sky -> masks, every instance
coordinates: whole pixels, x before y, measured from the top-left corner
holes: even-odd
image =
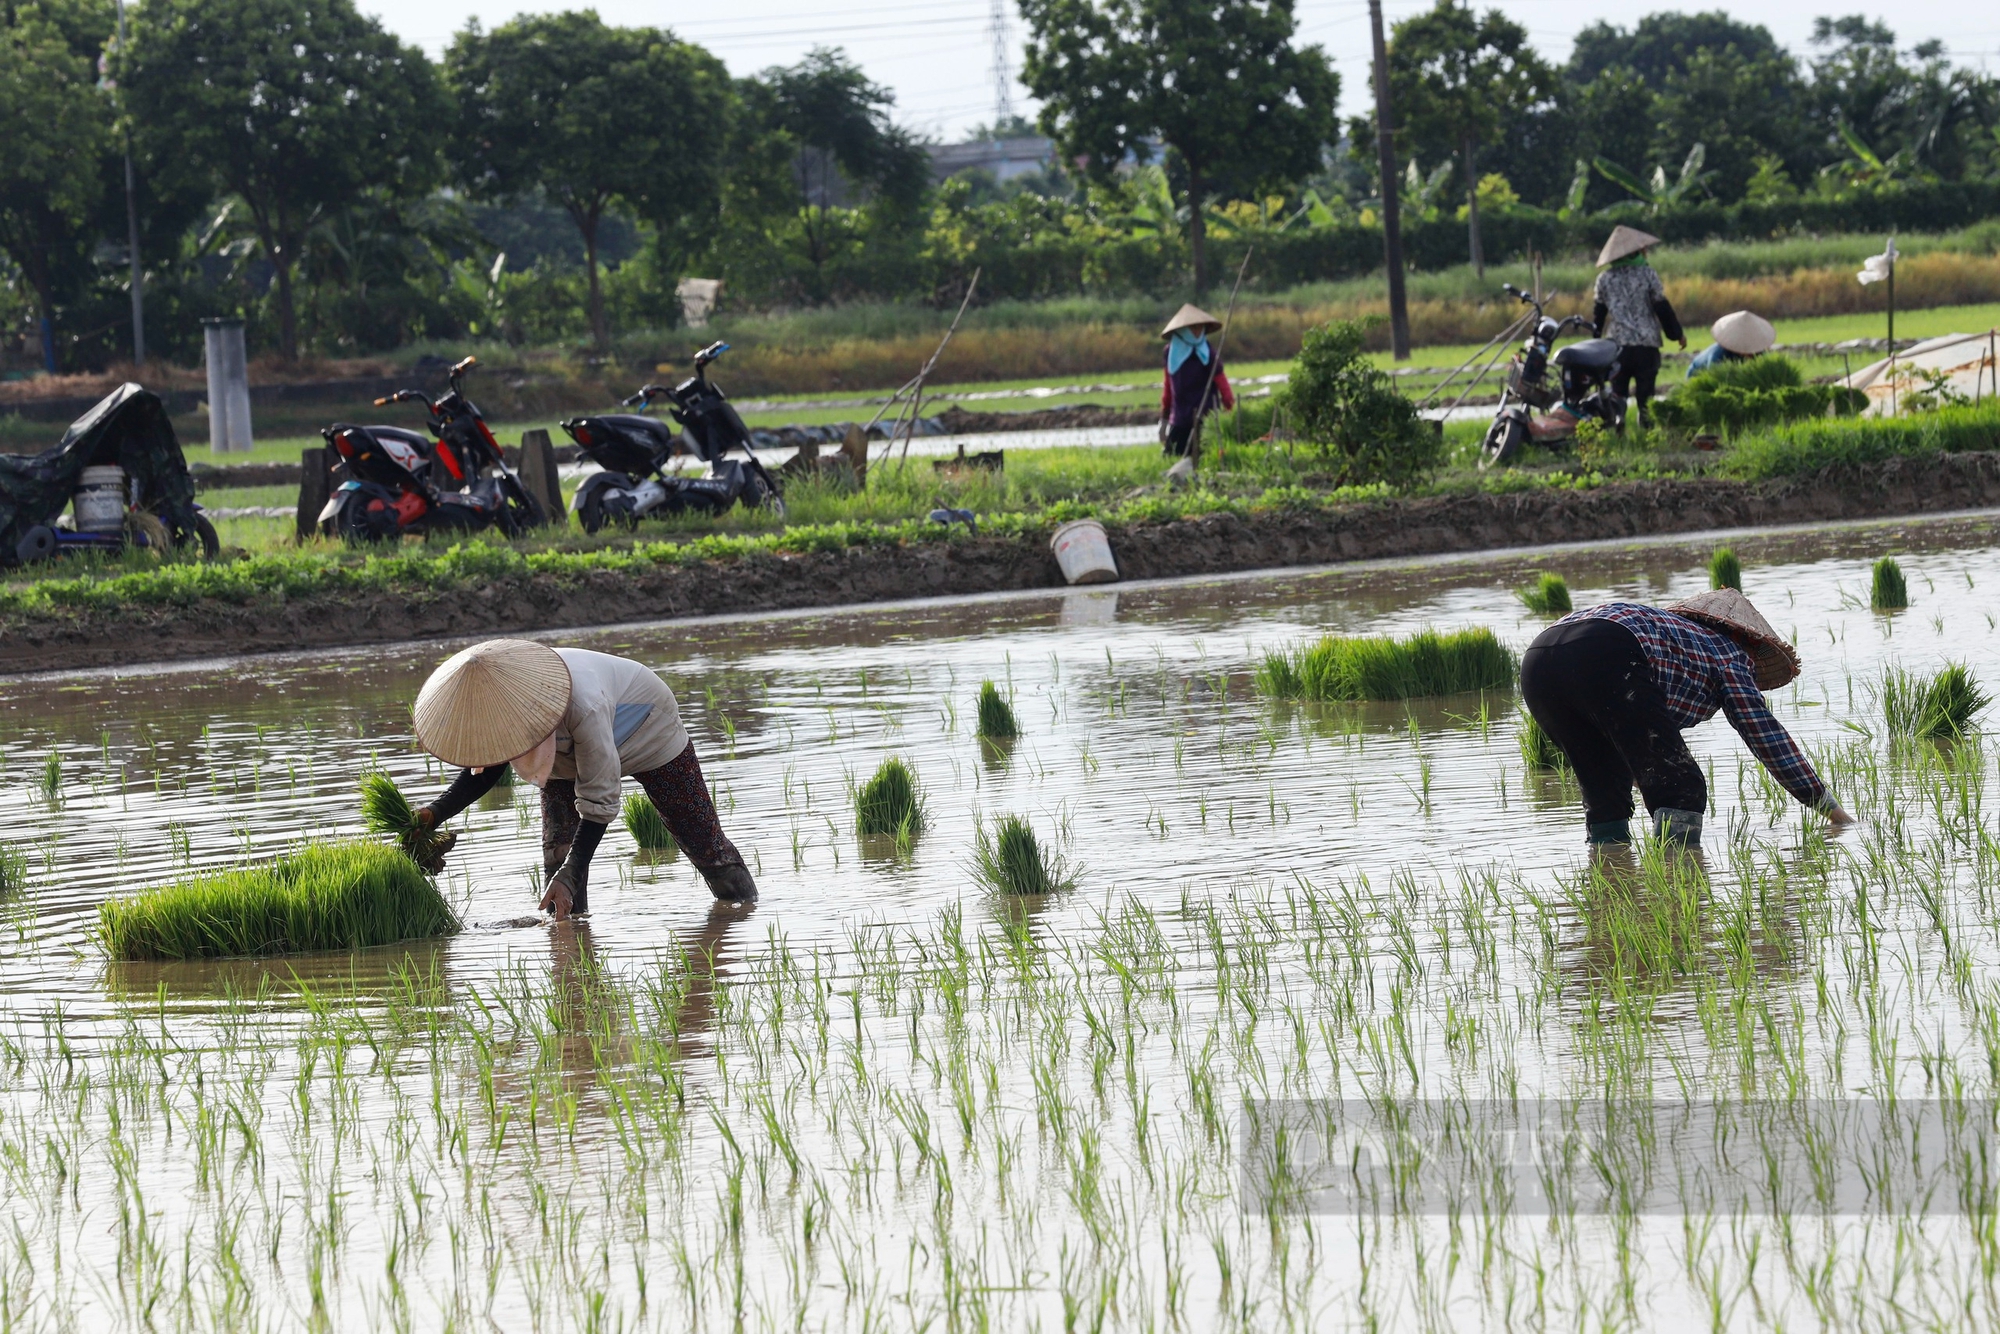
[[[490,29],[519,13],[592,6],[610,24],[666,27],[716,53],[737,76],[797,61],[815,45],[842,46],[870,77],[897,94],[897,120],[930,137],[951,142],[993,118],[997,104],[991,0],[730,0],[730,4],[696,5],[680,0],[597,0],[590,5],[486,0],[362,0],[359,4],[405,40],[437,57],[471,16]],[[1538,51],[1556,63],[1566,59],[1574,32],[1600,19],[1628,27],[1638,15],[1660,8],[1727,9],[1743,21],[1763,24],[1798,56],[1810,55],[1808,40],[1815,15],[1860,12],[1887,24],[1905,47],[1936,37],[1961,62],[2000,71],[2000,9],[1974,0],[1904,0],[1892,11],[1858,8],[1852,0],[1764,0],[1760,3],[1711,3],[1689,6],[1623,5],[1604,0],[1500,0],[1498,6],[1527,29]],[[1366,0],[1297,0],[1298,41],[1323,45],[1342,77],[1342,116],[1361,112],[1368,93],[1369,27]],[[1009,71],[1018,74],[1024,30],[1012,0],[1003,0]],[[1430,0],[1384,0],[1385,23],[1427,9]],[[1036,108],[1010,78],[1012,108],[1031,117]]]

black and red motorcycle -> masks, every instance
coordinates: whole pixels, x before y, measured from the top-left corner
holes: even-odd
[[[449,369],[447,393],[435,400],[419,390],[402,390],[375,401],[377,407],[400,402],[421,402],[428,408],[429,435],[394,426],[334,424],[321,432],[349,474],[319,513],[321,531],[355,542],[378,542],[410,534],[467,532],[494,526],[511,538],[549,522],[544,509],[505,462],[502,449],[462,386],[462,377],[477,364],[470,355]]]

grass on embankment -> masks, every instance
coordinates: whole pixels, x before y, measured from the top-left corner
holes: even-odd
[[[1453,632],[1422,631],[1406,639],[1327,636],[1311,644],[1267,652],[1255,675],[1256,686],[1265,695],[1292,700],[1334,701],[1397,700],[1512,687],[1517,669],[1516,659],[1487,628],[1482,627]]]
[[[107,954],[122,960],[167,960],[359,948],[457,932],[462,923],[433,883],[401,852],[368,841],[315,844],[273,861],[195,876],[100,905],[99,933]]]

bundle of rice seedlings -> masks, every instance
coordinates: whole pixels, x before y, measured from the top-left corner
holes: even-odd
[[[1885,672],[1879,693],[1888,729],[1892,735],[1923,740],[1949,740],[1964,737],[1976,716],[1992,702],[1963,664],[1949,663],[1934,676],[1924,677],[1896,667]]]
[[[1566,754],[1541,727],[1533,716],[1524,710],[1522,726],[1517,738],[1522,758],[1531,769],[1562,770],[1570,767]]]
[[[1872,572],[1870,603],[1874,611],[1905,610],[1909,605],[1907,583],[1898,563],[1891,557],[1886,556],[1875,562]]]
[[[10,896],[24,889],[27,883],[28,861],[26,854],[18,848],[8,844],[0,844],[0,897]]]
[[[359,948],[457,932],[461,921],[430,879],[401,851],[361,839],[317,844],[269,862],[196,876],[100,905],[99,933],[109,955],[124,960],[182,959]]]
[[[855,792],[856,833],[863,836],[892,836],[905,843],[921,832],[926,822],[923,796],[910,766],[901,757],[890,757],[883,761],[871,779]]]
[[[1541,572],[1536,583],[1517,590],[1517,596],[1530,611],[1542,615],[1566,615],[1573,609],[1570,591],[1562,576],[1548,572]]]
[[[1070,888],[1076,881],[1065,859],[1040,843],[1028,821],[1018,815],[1002,816],[990,834],[983,820],[975,828],[974,868],[979,879],[994,890],[1005,894],[1028,895],[1046,894]]]
[[[1477,628],[1445,634],[1428,629],[1401,641],[1385,637],[1326,637],[1315,643],[1285,652],[1267,654],[1255,676],[1260,691],[1286,698],[1314,700],[1396,700],[1510,687],[1518,670],[1515,658],[1487,628]]]
[[[1711,589],[1731,588],[1741,592],[1742,586],[1741,563],[1731,547],[1718,548],[1712,555],[1709,564],[1710,583]]]
[[[642,793],[631,793],[625,797],[622,807],[622,823],[640,849],[650,852],[677,852],[678,845],[669,827],[649,797]]]
[[[977,700],[977,735],[984,738],[1000,740],[1017,738],[1020,734],[1019,724],[1014,711],[992,680],[982,681]]]
[[[45,801],[52,805],[60,804],[61,797],[62,767],[60,754],[52,749],[46,756],[38,782],[39,789]]]
[[[427,873],[436,874],[442,869],[444,855],[456,843],[456,833],[447,831],[423,832],[418,823],[415,809],[388,773],[377,771],[364,776],[361,783],[361,801],[364,824],[373,834],[395,840],[400,848]]]

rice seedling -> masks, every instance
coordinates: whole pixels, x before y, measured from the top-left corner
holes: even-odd
[[[62,773],[61,757],[58,751],[51,749],[44,761],[38,780],[38,788],[44,800],[52,805],[59,804],[61,797]]]
[[[1907,583],[1898,563],[1891,557],[1884,556],[1874,563],[1871,576],[1870,607],[1876,611],[1904,610],[1909,606]]]
[[[1070,888],[1076,883],[1073,871],[1064,858],[1040,842],[1027,820],[1015,814],[1001,817],[990,832],[983,820],[975,828],[974,868],[978,878],[990,888],[1008,895],[1042,895]]]
[[[100,905],[99,935],[107,954],[122,960],[181,959],[360,948],[452,933],[460,929],[460,920],[432,881],[398,850],[359,840],[312,845],[268,863],[203,874]]]
[[[666,822],[648,796],[643,793],[628,793],[624,799],[621,811],[621,823],[642,851],[671,853],[678,851],[678,844]]]
[[[1449,633],[1426,630],[1401,640],[1384,637],[1327,637],[1304,647],[1267,652],[1254,675],[1258,690],[1279,698],[1315,700],[1396,700],[1510,687],[1518,667],[1513,656],[1488,629],[1482,627]]]
[[[1963,664],[1951,663],[1932,676],[1921,676],[1901,668],[1888,668],[1879,687],[1879,698],[1889,732],[1895,736],[1921,740],[1951,740],[1965,736],[1977,715],[1989,706],[1991,699]]]
[[[436,874],[441,870],[444,856],[456,842],[457,834],[451,831],[424,831],[420,826],[415,809],[392,778],[386,772],[376,771],[364,776],[360,786],[363,820],[369,831],[379,836],[394,839],[402,850],[426,872]]]
[[[893,756],[883,760],[875,774],[855,792],[856,833],[862,836],[892,836],[905,847],[924,828],[926,821],[925,802],[912,768],[903,758]]]
[[[27,883],[28,869],[28,859],[25,852],[11,844],[0,843],[0,897],[12,896],[22,890]]]
[[[976,735],[991,740],[1012,740],[1020,735],[1018,720],[1013,709],[992,680],[982,681],[977,698],[977,714]]]
[[[1543,730],[1533,715],[1524,709],[1522,713],[1522,724],[1517,736],[1520,753],[1530,769],[1551,770],[1570,768],[1567,756],[1548,734]]]
[[[1717,548],[1709,560],[1710,589],[1727,588],[1742,591],[1742,569],[1740,561],[1731,547]]]
[[[1516,590],[1516,596],[1532,612],[1539,615],[1566,615],[1572,610],[1572,599],[1566,580],[1560,575],[1550,572],[1542,572],[1535,583]]]

